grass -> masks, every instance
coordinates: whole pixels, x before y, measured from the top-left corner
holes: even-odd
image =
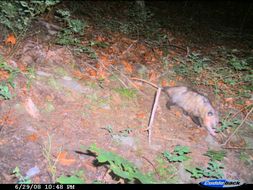
[[[48,165],[48,169],[47,167],[49,173],[50,173],[53,184],[54,183],[56,182],[57,166],[56,167],[58,160],[58,156],[55,160],[52,153],[52,136],[48,135],[48,140],[47,144],[45,143],[43,147],[42,153],[46,160]]]
[[[123,88],[119,87],[121,88],[115,88],[114,91],[121,95],[123,97],[128,99],[132,99],[136,98],[137,94],[137,91],[135,89],[131,89]]]

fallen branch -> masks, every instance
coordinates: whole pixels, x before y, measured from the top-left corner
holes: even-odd
[[[116,75],[109,69],[106,67],[104,65],[101,61],[98,60],[98,62],[103,68],[109,72],[114,76],[122,83],[124,87],[128,89],[128,86]]]
[[[241,129],[241,127],[248,117],[253,110],[253,106],[251,109],[247,114],[241,123],[234,131],[222,145],[221,143],[221,146],[225,146],[231,139],[239,129],[240,127]]]
[[[157,91],[155,99],[152,110],[149,122],[148,129],[147,127],[148,131],[148,141],[150,145],[151,143],[152,131],[152,127],[153,123],[156,110],[157,110],[158,102],[161,92],[161,88],[159,87]]]

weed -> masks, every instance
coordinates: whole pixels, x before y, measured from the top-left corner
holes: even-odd
[[[57,158],[54,162],[54,159],[52,153],[52,136],[48,135],[48,142],[46,146],[46,143],[43,147],[43,152],[42,152],[44,157],[46,158],[48,166],[48,170],[51,175],[53,183],[54,182],[56,181],[56,176],[57,170],[56,165],[58,161],[58,156]]]
[[[61,184],[83,184],[86,182],[83,180],[84,172],[83,170],[80,170],[74,173],[74,174],[70,176],[66,176],[62,175],[56,179],[56,183],[57,182]]]
[[[132,99],[136,97],[137,91],[134,89],[120,88],[115,88],[117,89],[113,89],[123,97],[127,98],[128,99]]]
[[[95,146],[97,145],[93,144],[88,150],[93,153],[95,153],[97,159],[100,164],[107,164],[109,165],[109,169],[113,172],[113,174],[123,179],[127,182],[132,183],[136,182],[136,180],[142,183],[154,183],[154,181],[151,177],[140,172],[136,166],[132,163],[117,155],[111,152],[106,151]]]
[[[156,158],[156,162],[157,164],[155,165],[156,171],[158,174],[160,178],[161,182],[170,183],[174,183],[176,182],[175,175],[177,171],[177,168],[172,164],[168,165],[168,163],[164,158],[164,156],[160,156]]]
[[[168,159],[171,162],[180,162],[185,161],[189,159],[190,158],[184,155],[190,153],[190,151],[189,147],[183,146],[176,146],[172,154],[170,152],[166,151],[163,153],[164,157]]]
[[[110,125],[106,126],[105,128],[101,128],[107,130],[113,138],[114,135],[118,136],[125,137],[127,137],[132,131],[132,129],[128,128],[120,131],[117,133],[113,131],[113,127]]]
[[[29,90],[31,86],[32,80],[33,79],[35,78],[35,68],[34,67],[30,67],[27,69],[27,73],[25,73],[25,75],[27,79],[27,89]]]
[[[216,132],[222,132],[229,128],[230,127],[234,128],[240,124],[241,122],[242,121],[236,118],[231,119],[233,120],[221,120],[221,128],[220,126],[217,130],[216,128]]]
[[[28,177],[24,177],[21,173],[19,167],[16,167],[13,171],[12,173],[14,174],[17,179],[18,177],[18,182],[16,183],[21,184],[31,184],[32,182],[30,178]]]
[[[211,160],[216,161],[222,161],[226,155],[226,152],[223,150],[220,151],[208,150],[207,153],[203,154],[206,156],[210,157]]]
[[[0,97],[3,97],[5,100],[10,99],[11,99],[11,95],[9,89],[7,85],[0,85]]]
[[[225,167],[221,164],[215,161],[209,161],[208,166],[207,168],[198,167],[194,168],[189,168],[185,170],[191,173],[191,177],[196,179],[204,177],[211,178],[223,178],[224,176],[222,169]]]
[[[28,2],[26,1],[1,1],[0,4],[1,13],[0,14],[0,23],[4,26],[10,30],[15,34],[18,34],[23,32],[26,31],[32,20],[34,18],[39,15],[43,13],[51,7],[60,2],[60,0],[48,0],[42,1],[32,0]]]
[[[7,80],[1,82],[0,85],[0,97],[2,97],[4,99],[11,99],[11,94],[9,90],[8,84],[13,88],[15,88],[15,85],[14,80],[17,74],[21,72],[17,69],[10,66],[6,63],[2,57],[1,55],[0,57],[0,70],[2,70],[8,72],[9,76]]]

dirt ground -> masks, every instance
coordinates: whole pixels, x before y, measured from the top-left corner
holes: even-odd
[[[152,129],[152,143],[148,143],[147,127],[156,89],[146,84],[132,81],[139,88],[135,96],[129,99],[116,91],[123,84],[112,73],[108,73],[109,77],[102,84],[94,77],[85,75],[79,76],[75,73],[80,72],[90,60],[86,56],[76,56],[67,48],[55,45],[48,46],[42,35],[24,40],[8,63],[17,67],[25,64],[34,67],[34,76],[31,80],[31,86],[27,88],[27,79],[20,73],[15,80],[16,87],[12,89],[13,97],[9,100],[0,100],[0,118],[5,121],[0,129],[0,183],[16,183],[17,179],[10,174],[18,166],[23,175],[33,167],[37,167],[40,171],[30,179],[35,183],[50,183],[61,175],[71,175],[76,171],[83,170],[85,183],[92,183],[95,179],[108,183],[118,183],[108,173],[106,167],[102,166],[97,167],[93,164],[95,157],[85,154],[85,150],[94,143],[99,147],[118,154],[132,162],[143,172],[154,172],[154,167],[157,167],[157,159],[166,150],[172,151],[176,145],[188,146],[192,152],[187,156],[191,157],[190,165],[207,166],[209,158],[203,155],[209,150],[220,150],[221,139],[218,134],[217,139],[213,137],[203,128],[196,126],[188,116],[184,115],[179,108],[173,107],[170,111],[166,107],[166,96],[162,93]],[[247,162],[240,159],[242,149],[226,149],[227,154],[224,162],[224,174],[227,179],[238,179],[247,183],[253,183],[252,155],[252,150],[245,150],[251,157],[251,162]],[[168,175],[167,183],[197,183],[201,180],[193,179],[179,164],[173,176]],[[252,130],[247,129],[242,137],[252,141]],[[145,65],[144,69],[148,71],[153,70],[152,66]],[[245,139],[239,139],[235,144],[244,143]],[[125,73],[121,66],[116,64],[116,68]],[[52,167],[54,167],[55,174],[52,178]],[[126,84],[130,86],[130,81],[124,80]],[[128,135],[121,135],[123,131]],[[132,76],[139,74],[133,72]],[[207,93],[212,94],[208,88]]]

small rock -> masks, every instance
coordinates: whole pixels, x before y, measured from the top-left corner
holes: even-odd
[[[121,143],[121,144],[129,146],[135,149],[136,149],[135,143],[133,137],[131,137],[127,136],[127,137],[119,135],[113,135],[113,139]]]
[[[72,79],[72,78],[68,76],[64,76],[63,79],[69,81],[73,80]]]
[[[39,174],[40,170],[37,166],[34,167],[29,169],[26,173],[26,177],[29,178],[30,178],[38,174]]]
[[[36,74],[40,76],[44,76],[48,77],[52,75],[52,74],[44,72],[45,71],[37,71]]]
[[[30,97],[26,100],[25,105],[26,111],[34,118],[38,118],[39,116],[39,111],[36,106],[33,102],[31,98]]]

